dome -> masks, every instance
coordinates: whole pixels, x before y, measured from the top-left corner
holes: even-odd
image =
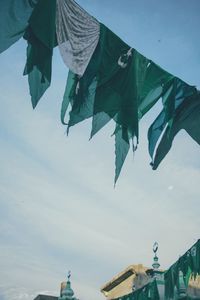
[[[67,281],[66,287],[61,291],[61,297],[65,299],[73,299],[74,292],[71,288],[71,284],[70,281]]]

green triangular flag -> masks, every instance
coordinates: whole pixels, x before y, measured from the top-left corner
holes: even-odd
[[[56,5],[56,0],[49,0],[47,1],[39,0],[29,20],[29,25],[26,30],[24,37],[28,41],[27,54],[27,60],[24,72],[24,75],[28,75],[30,91],[33,108],[35,108],[38,102],[46,90],[50,86],[51,80],[51,75],[52,61],[53,49],[56,44],[55,33],[55,27]]]

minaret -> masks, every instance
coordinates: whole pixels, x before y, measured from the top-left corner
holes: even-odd
[[[177,293],[177,299],[185,299],[186,295],[186,291],[187,291],[186,285],[184,279],[184,277],[182,271],[179,271],[179,279]]]
[[[153,251],[154,255],[152,267],[153,267],[153,276],[154,280],[156,280],[158,288],[160,299],[161,300],[163,300],[165,298],[164,295],[164,272],[158,268],[160,268],[160,265],[159,260],[157,254],[158,248],[158,244],[156,241],[153,246]]]
[[[63,282],[61,283],[61,287],[60,298],[59,296],[58,300],[78,300],[78,299],[74,297],[74,292],[71,287],[70,276],[71,278],[71,273],[69,270],[67,277],[67,282]]]
[[[158,249],[158,244],[156,241],[153,246],[154,257],[154,261],[152,265],[152,266],[155,271],[159,269],[160,265],[158,259],[157,253]]]

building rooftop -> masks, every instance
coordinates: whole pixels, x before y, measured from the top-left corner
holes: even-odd
[[[58,300],[58,297],[54,296],[46,295],[39,295],[35,298],[33,299],[36,300]]]

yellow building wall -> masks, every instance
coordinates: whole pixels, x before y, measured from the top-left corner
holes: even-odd
[[[105,295],[108,300],[120,297],[126,294],[127,294],[131,293],[133,284],[133,281],[135,277],[135,274],[132,274],[129,278],[125,279],[125,280],[115,287],[110,291],[108,292],[104,292]]]
[[[132,292],[133,290],[133,284],[137,290],[148,282],[149,278],[146,274],[145,271],[148,269],[141,264],[137,264],[139,265],[132,265],[127,268],[116,276],[106,284],[102,287],[101,291],[105,296],[108,300],[114,299],[128,294]],[[107,291],[108,286],[113,283],[124,274],[130,270],[134,273],[119,283],[109,291]]]

